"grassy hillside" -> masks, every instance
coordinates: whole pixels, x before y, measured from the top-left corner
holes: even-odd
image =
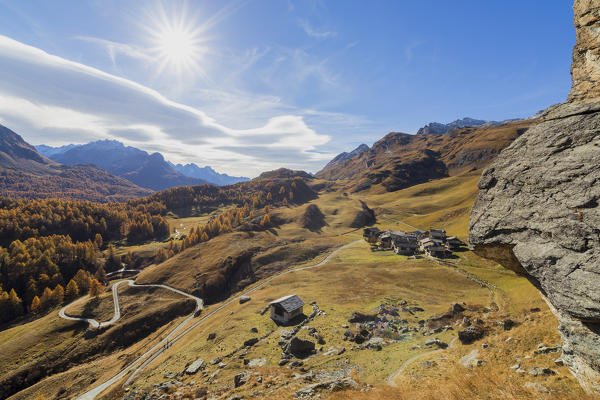
[[[206,390],[217,397],[292,398],[295,391],[311,383],[350,375],[361,385],[370,384],[374,388],[366,392],[347,391],[335,394],[334,398],[446,399],[477,398],[480,393],[491,393],[490,398],[516,399],[539,395],[522,386],[527,382],[539,383],[557,396],[583,395],[566,368],[554,364],[557,353],[538,355],[533,352],[541,342],[549,347],[560,343],[554,316],[533,286],[525,279],[467,251],[455,253],[456,257],[445,262],[396,255],[391,252],[372,252],[361,238],[361,230],[351,227],[364,202],[377,213],[377,226],[383,229],[441,228],[466,240],[469,212],[477,193],[478,172],[468,172],[391,193],[381,193],[377,188],[349,194],[343,182],[314,181],[311,185],[320,195],[300,206],[282,206],[270,211],[273,226],[259,230],[233,230],[191,247],[164,262],[147,267],[138,276],[137,283],[165,283],[205,298],[208,304],[202,315],[217,311],[153,361],[129,384],[131,390],[149,391],[174,376],[184,384],[176,389],[185,396],[197,397]],[[308,325],[323,339],[315,354],[302,360],[302,366],[278,365],[281,358],[280,337],[291,328],[278,326],[265,314],[260,313],[270,301],[287,294],[297,294],[305,301],[304,314],[311,314],[313,301],[321,311]],[[66,378],[75,382],[66,392],[76,394],[108,378],[182,319],[176,318],[129,347],[98,354],[86,367],[72,366],[19,393],[17,399],[41,392],[53,395],[61,388],[58,382]],[[22,335],[11,329],[0,333],[0,343],[11,348],[3,361],[12,366],[11,358],[35,342],[44,343],[39,336],[49,336],[59,352],[64,346],[87,346],[81,328],[50,315],[14,330],[38,329],[38,336]],[[382,305],[400,310],[393,327],[370,331],[382,346],[365,348],[343,338],[347,330],[354,335],[362,329],[348,321],[353,312],[374,313]],[[139,323],[159,316],[165,302],[144,291],[136,301],[123,291],[128,317]],[[419,322],[448,311],[453,302],[465,303],[466,312],[447,322],[452,329],[424,336]],[[482,319],[487,335],[469,346],[455,340],[463,316]],[[304,229],[302,219],[308,206],[315,205],[323,215],[325,225],[317,230]],[[204,373],[176,375],[199,357],[207,362],[220,356],[224,365],[208,365]],[[170,217],[170,225],[187,232],[197,223],[207,222],[208,213],[191,218]],[[281,271],[313,265],[323,260],[334,248],[353,243],[317,268],[294,271],[258,286]],[[519,359],[525,371],[535,366],[550,367],[557,375],[533,377],[510,369]],[[90,315],[108,316],[111,303],[107,293],[95,307],[88,306]],[[475,349],[483,366],[466,369],[457,362]],[[250,370],[249,383],[233,388],[234,375]],[[102,398],[111,399],[125,395],[122,386],[114,386]],[[451,345],[446,351],[425,343],[432,337]],[[252,289],[250,301],[243,304],[229,300]],[[149,243],[140,248],[126,247],[117,251],[150,251],[148,246],[161,246],[165,244]],[[499,323],[510,317],[517,326],[506,332]],[[298,337],[318,342],[308,329],[300,329]],[[264,338],[250,348],[238,350],[250,338]],[[38,355],[27,353],[26,360],[34,360],[46,348],[42,343]],[[106,332],[98,336],[98,340],[107,340]],[[314,372],[314,378],[299,377]]]
[[[195,329],[171,350],[157,359],[134,383],[134,387],[149,389],[155,384],[164,381],[166,373],[183,371],[186,365],[199,357],[207,361],[229,354],[249,338],[269,335],[250,349],[223,359],[224,369],[209,365],[204,376],[177,377],[195,389],[203,385],[212,393],[245,397],[251,394],[266,398],[288,398],[299,388],[311,383],[293,377],[304,373],[297,368],[280,367],[281,348],[277,345],[281,332],[290,328],[276,326],[268,316],[258,313],[269,301],[287,294],[298,294],[307,304],[314,301],[324,312],[309,323],[326,342],[318,346],[316,355],[303,360],[302,368],[324,378],[348,373],[360,382],[374,385],[375,389],[360,395],[366,398],[457,398],[465,394],[494,393],[491,398],[524,398],[534,394],[521,386],[530,380],[542,384],[554,393],[583,395],[565,367],[554,366],[555,353],[540,356],[533,353],[540,342],[550,346],[560,342],[554,317],[533,286],[525,279],[469,252],[457,253],[458,257],[448,264],[425,259],[411,259],[388,252],[370,252],[366,243],[360,242],[338,254],[327,264],[315,269],[294,272],[273,281],[251,294],[252,300],[244,304],[232,303]],[[304,207],[277,209],[276,214],[288,222],[276,230],[255,236],[260,243],[303,236],[308,247],[331,239],[337,234],[339,244],[360,238],[360,232],[348,232],[349,222],[360,198],[377,211],[379,228],[401,229],[438,227],[446,229],[451,234],[466,238],[469,212],[477,192],[478,173],[467,173],[391,193],[366,192],[364,196],[345,193],[343,187],[331,186],[312,202],[324,213],[327,225],[320,234],[303,230],[294,220]],[[418,321],[446,311],[452,302],[466,302],[469,317],[483,319],[488,331],[486,338],[471,345],[454,344],[447,350],[429,355],[432,349],[424,344],[429,337],[417,333],[388,340],[381,351],[369,349],[353,349],[356,345],[342,339],[352,311],[372,312],[381,304],[399,304],[403,300],[425,310],[414,315],[400,313],[407,318],[407,326],[418,326]],[[223,250],[229,254],[235,246],[245,246],[241,233],[233,233],[208,246],[188,250],[187,261]],[[233,390],[231,386],[235,373],[248,370],[243,360],[264,359],[264,365],[251,369],[255,374],[251,384]],[[538,366],[551,367],[557,374],[550,378],[519,375],[510,369],[517,357],[523,358],[523,369]],[[185,285],[184,272],[187,268],[176,271],[174,265],[185,265],[181,260],[168,267],[167,262],[147,271],[160,280],[158,271],[167,268],[176,275],[162,273],[170,283]],[[456,362],[474,349],[478,349],[484,366],[470,372]],[[419,360],[407,364],[402,374],[392,379],[400,388],[390,388],[384,382],[407,361],[415,357]],[[450,344],[460,326],[456,325],[454,329],[433,336]],[[511,331],[504,331],[498,324],[509,316],[519,325]],[[493,293],[468,277],[469,272],[495,286]],[[463,376],[469,373],[482,377],[465,388]],[[299,260],[288,265],[302,266],[314,263],[325,256],[321,255],[310,261]],[[338,398],[357,398],[356,392],[342,392]],[[489,390],[502,381],[509,384],[495,392]],[[499,311],[487,311],[491,301],[499,305]],[[315,340],[304,330],[300,330],[299,337]],[[342,354],[330,354],[329,349],[346,349]],[[287,259],[290,254],[278,254],[277,259]],[[210,332],[216,335],[215,340],[206,340]],[[305,305],[305,315],[311,312],[311,306]],[[261,282],[259,277],[246,290]],[[216,302],[207,312],[224,303]],[[532,313],[531,308],[539,308],[540,312]],[[484,350],[480,343],[489,344]],[[262,384],[255,380],[262,376]],[[150,275],[141,274],[149,281]]]

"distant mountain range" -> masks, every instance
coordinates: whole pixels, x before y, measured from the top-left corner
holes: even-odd
[[[475,127],[488,126],[493,126],[505,124],[511,122],[517,121],[519,119],[513,119],[501,121],[491,121],[481,120],[465,117],[466,118],[459,119],[447,124],[444,124],[436,122],[432,122],[419,129],[417,132],[418,135],[425,134],[435,134],[439,135],[444,134],[451,130],[455,128]]]
[[[93,165],[66,166],[51,160],[42,155],[19,135],[6,127],[0,125],[0,196],[19,198],[50,198],[54,197],[104,202],[111,201],[122,201],[150,194],[150,190],[142,188],[125,179],[116,176]]]
[[[201,179],[220,186],[230,185],[238,182],[249,181],[251,178],[243,177],[237,177],[219,173],[209,166],[200,167],[194,163],[182,164],[175,164],[168,162],[171,167],[186,176],[194,178]]]
[[[44,155],[57,162],[68,165],[87,164],[93,164],[114,174],[123,177],[139,186],[155,190],[160,190],[176,186],[195,185],[208,183],[220,185],[230,184],[249,179],[229,176],[225,174],[220,174],[209,167],[201,168],[194,164],[176,165],[166,161],[160,153],[148,153],[135,147],[127,146],[117,140],[102,140],[80,145],[69,145],[58,147],[54,147],[43,145],[36,146],[37,150]]]

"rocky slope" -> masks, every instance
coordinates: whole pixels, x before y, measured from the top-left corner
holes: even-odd
[[[349,157],[343,153],[330,162],[325,168],[316,174],[317,178],[332,180],[347,180],[353,191],[359,191],[374,187],[378,190],[393,191],[432,180],[454,175],[471,170],[479,169],[487,166],[498,153],[537,121],[531,120],[525,120],[493,126],[455,128],[444,134],[425,134],[415,135],[393,132],[378,141],[369,149],[364,149]]]
[[[481,120],[465,117],[464,118],[456,120],[448,124],[444,124],[436,122],[432,122],[419,129],[417,132],[418,135],[423,134],[444,134],[449,131],[456,128],[458,128],[488,126],[500,125],[505,123],[517,121],[516,120],[498,121],[491,121]]]
[[[577,40],[573,53],[572,75],[573,84],[567,103],[551,107],[541,116],[543,122],[529,130],[505,150],[484,173],[479,184],[480,194],[471,214],[470,243],[476,252],[483,256],[494,259],[506,267],[524,274],[539,288],[556,310],[563,339],[563,359],[585,389],[600,391],[600,267],[600,71],[598,59],[600,20],[600,0],[576,0],[574,5]]]

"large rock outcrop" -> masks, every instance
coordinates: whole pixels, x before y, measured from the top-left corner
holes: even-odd
[[[571,73],[573,80],[572,88],[568,98],[568,102],[589,102],[600,101],[600,2],[597,0],[576,0],[573,7],[574,13],[574,22],[576,30],[576,43],[573,52],[573,57],[571,69]]]
[[[566,103],[551,107],[540,116],[543,122],[530,129],[503,151],[483,174],[479,184],[480,192],[478,200],[472,210],[469,241],[475,252],[527,276],[549,300],[560,322],[559,328],[563,339],[563,359],[586,390],[600,391],[600,98],[600,0],[576,0],[574,6],[577,41],[574,49],[572,71],[573,87]]]

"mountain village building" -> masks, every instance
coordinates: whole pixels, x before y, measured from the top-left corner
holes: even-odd
[[[282,297],[269,303],[270,309],[270,316],[272,320],[278,323],[287,323],[303,313],[304,302],[295,294]]]

